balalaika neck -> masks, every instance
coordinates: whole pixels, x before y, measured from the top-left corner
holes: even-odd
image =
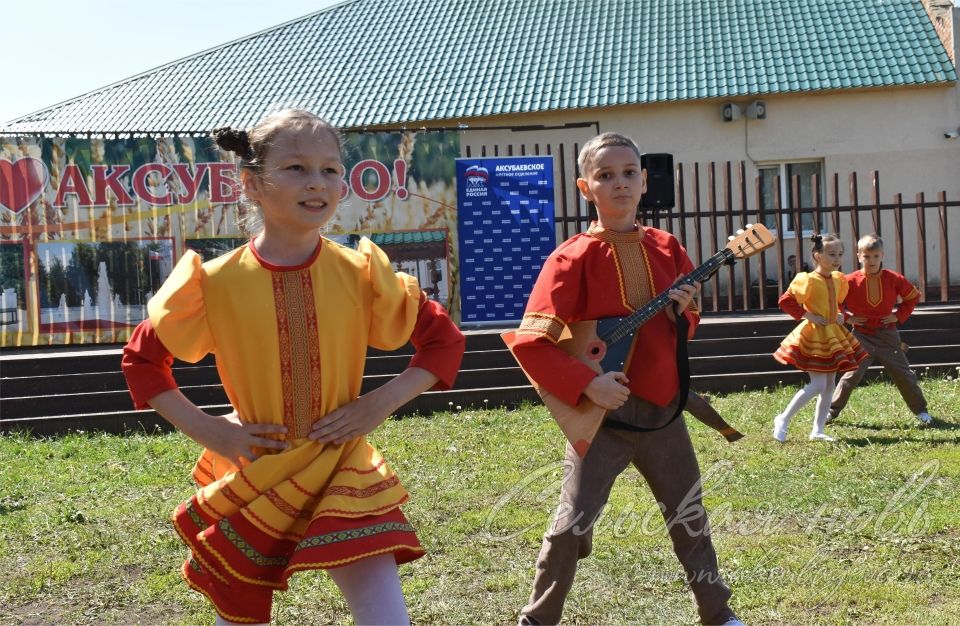
[[[679,285],[695,282],[702,282],[709,278],[724,264],[734,258],[733,252],[728,249],[724,248],[690,273],[674,283],[671,287],[660,294],[624,319],[623,321],[599,338],[609,345],[615,343],[628,336],[632,335],[634,331],[672,302],[668,294],[669,290]]]

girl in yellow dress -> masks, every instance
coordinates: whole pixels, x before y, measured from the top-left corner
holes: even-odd
[[[188,250],[148,306],[149,317],[136,330],[124,351],[123,368],[136,406],[152,408],[205,448],[192,474],[200,489],[173,512],[173,524],[191,553],[181,571],[188,584],[211,599],[220,623],[264,623],[270,620],[273,591],[285,589],[293,572],[325,568],[343,593],[356,623],[409,623],[396,565],[424,554],[414,530],[398,507],[409,498],[394,471],[364,437],[404,404],[428,388],[450,388],[465,348],[463,337],[439,304],[426,298],[413,277],[394,272],[386,255],[364,237],[355,251],[322,237],[320,229],[332,216],[341,197],[341,145],[336,129],[307,111],[287,110],[266,117],[248,132],[226,128],[213,131],[218,145],[239,155],[243,199],[257,222],[250,242],[206,264]],[[218,371],[234,412],[224,416],[208,415],[181,393],[171,375],[172,358],[195,362],[214,352]],[[408,368],[394,379],[362,396],[360,390],[367,347],[394,350],[410,340],[417,351]]]
[[[816,410],[810,440],[833,441],[824,431],[838,371],[854,370],[867,356],[859,342],[843,324],[844,320],[839,307],[847,295],[848,285],[844,276],[839,270],[843,253],[843,243],[834,235],[814,235],[812,257],[816,268],[812,271],[797,274],[777,303],[782,310],[801,322],[781,343],[773,357],[778,361],[809,373],[810,382],[796,394],[784,410],[774,418],[773,437],[781,442],[785,442],[790,419],[812,398],[817,397]]]

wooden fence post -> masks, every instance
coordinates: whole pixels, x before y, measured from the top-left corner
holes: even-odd
[[[726,232],[722,241],[724,244],[727,237],[733,235],[732,192],[732,171],[730,161],[726,161],[724,169],[724,186],[723,190],[724,194],[723,201],[724,205]],[[735,280],[734,265],[729,265],[727,269],[728,286],[727,303],[727,311],[734,311],[735,293],[736,284]]]
[[[948,221],[946,208],[946,191],[941,191],[938,195],[938,204],[939,222],[940,230],[939,234],[940,244],[940,296],[941,302],[949,301],[949,244],[947,230]]]
[[[873,205],[871,210],[873,223],[874,232],[878,237],[881,236],[881,225],[879,203],[880,190],[879,187],[879,172],[875,170],[871,171],[872,185],[872,203]]]
[[[919,278],[920,298],[921,303],[926,302],[927,276],[926,267],[925,236],[925,197],[923,192],[919,192],[917,196],[916,214],[917,224],[918,269]]]
[[[745,228],[747,224],[752,222],[748,218],[747,184],[746,181],[745,162],[741,159],[738,164],[738,179],[740,191],[741,206],[740,213],[741,224]],[[749,260],[745,260],[742,264],[742,306],[745,311],[751,309],[750,300],[751,274]],[[760,279],[764,278],[761,272]]]
[[[853,241],[852,244],[852,249],[856,249],[856,244],[860,237],[859,212],[858,190],[857,177],[856,172],[852,172],[849,177],[849,189],[851,208],[851,221]]]
[[[895,240],[895,255],[897,272],[903,274],[905,265],[904,260],[903,231],[902,198],[902,194],[896,193],[894,196],[894,204]]]

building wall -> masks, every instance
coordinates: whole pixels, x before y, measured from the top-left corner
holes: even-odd
[[[852,204],[848,182],[851,171],[857,173],[859,204],[868,208],[872,203],[871,171],[879,172],[880,204],[891,204],[898,192],[906,203],[916,202],[918,193],[924,193],[926,202],[935,202],[939,193],[945,191],[948,201],[960,201],[960,138],[946,138],[944,134],[960,128],[960,87],[954,86],[766,96],[767,116],[764,120],[741,118],[731,122],[721,120],[721,100],[673,103],[493,117],[480,119],[439,121],[436,126],[467,124],[461,146],[552,144],[581,142],[598,130],[623,132],[635,138],[645,152],[668,152],[687,169],[697,162],[701,164],[701,191],[705,191],[704,169],[709,162],[745,161],[748,184],[748,208],[755,209],[753,186],[757,163],[809,159],[823,160],[826,185],[838,173],[840,205]],[[926,210],[927,277],[930,283],[939,280],[939,223],[936,209]],[[904,272],[915,281],[918,276],[916,216],[904,219],[904,243],[912,248],[905,261]],[[960,217],[956,207],[949,210],[948,235],[955,251],[949,263],[954,283],[960,271]],[[595,121],[596,128],[530,130],[533,125],[556,126]],[[894,228],[892,215],[880,222],[884,236],[891,236]],[[527,127],[523,131],[483,130],[482,126]],[[872,223],[861,216],[861,233],[872,231]],[[692,188],[688,169],[685,192],[689,206]],[[850,248],[844,270],[856,265]],[[730,99],[745,108],[753,98]],[[840,235],[854,240],[846,225]],[[823,191],[829,202],[833,192],[828,187]],[[704,242],[705,250],[721,242]]]
[[[862,183],[873,169],[880,170],[882,189],[912,195],[921,192],[931,195],[945,190],[950,198],[960,196],[960,139],[945,139],[944,134],[960,127],[960,88],[956,85],[945,88],[921,88],[843,93],[771,96],[762,98],[767,104],[767,120],[741,119],[723,123],[719,112],[724,101],[683,102],[446,121],[438,122],[437,127],[467,122],[475,126],[499,126],[560,125],[577,122],[597,122],[601,131],[611,130],[630,134],[646,152],[670,152],[677,163],[746,161],[750,175],[751,163],[795,159],[824,159],[825,174],[858,172],[861,179],[861,196],[870,189]],[[471,137],[488,136],[492,139],[539,140],[543,143],[570,135],[567,131],[554,131],[511,133],[471,130]],[[754,98],[729,100],[745,107]]]

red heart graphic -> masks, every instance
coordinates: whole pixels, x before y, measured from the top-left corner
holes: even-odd
[[[0,159],[0,205],[18,214],[28,207],[38,198],[45,188],[48,178],[47,168],[43,162],[33,157],[24,157],[14,162],[4,159]]]

